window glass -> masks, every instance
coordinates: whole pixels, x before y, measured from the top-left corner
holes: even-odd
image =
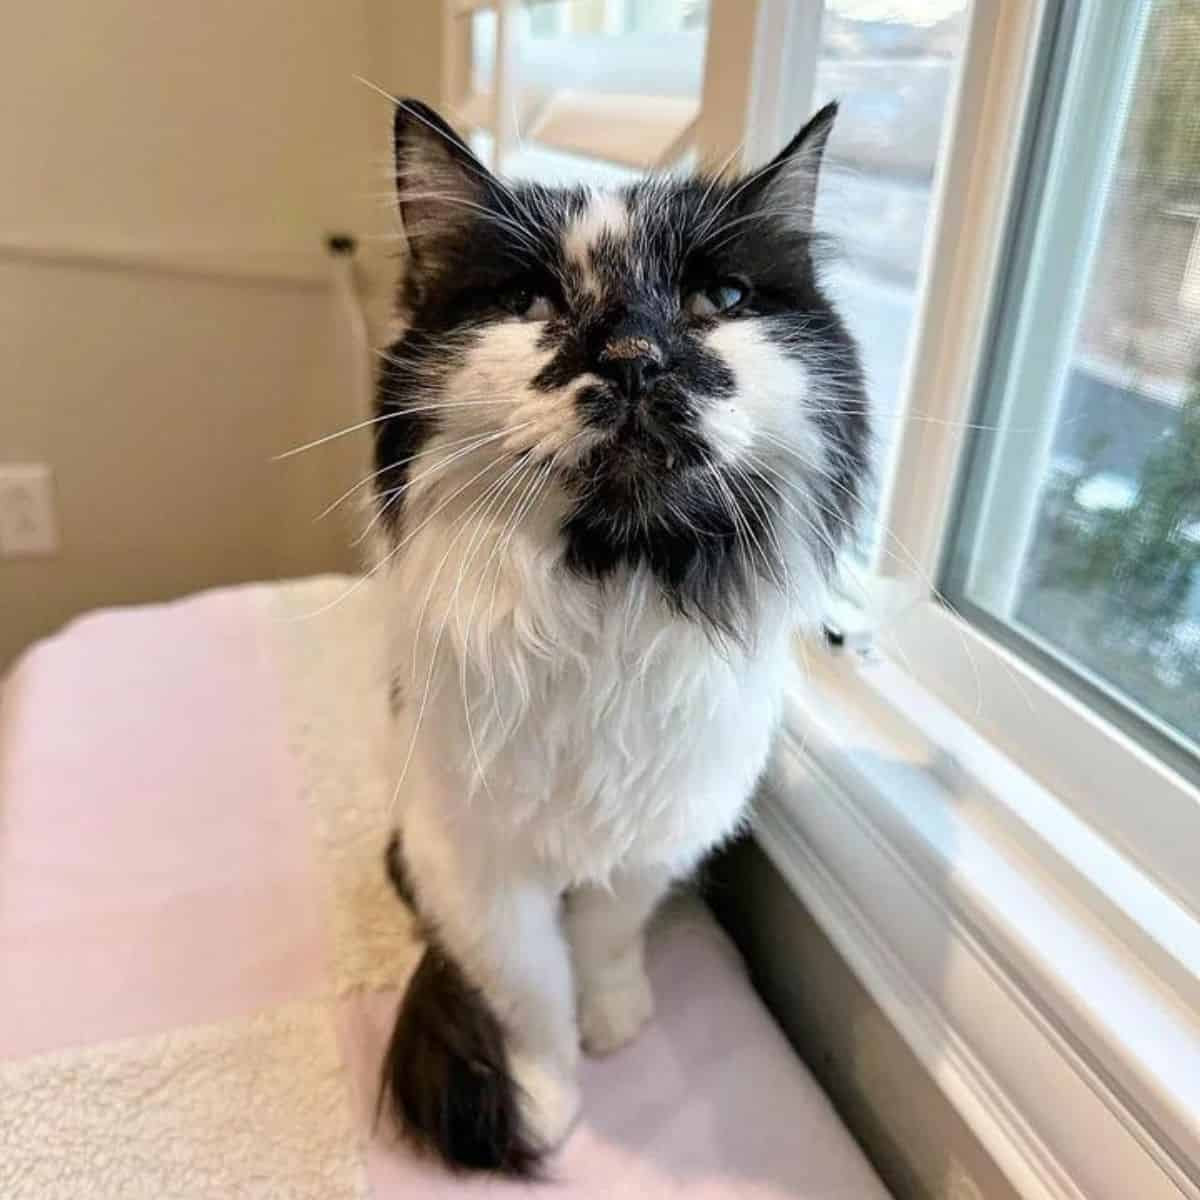
[[[861,347],[868,379],[876,440],[876,486],[885,478],[903,411],[902,378],[911,338],[938,151],[967,27],[967,0],[826,0],[816,79],[816,105],[837,98],[841,103],[838,122],[827,149],[817,209],[817,225],[833,239],[833,257],[826,279]],[[867,540],[877,539],[884,553],[904,554],[872,523]],[[877,498],[874,489],[868,500],[873,514]]]
[[[708,0],[533,0],[514,9],[516,47],[513,63],[512,98],[515,145],[505,154],[504,171],[511,176],[546,181],[620,182],[646,170],[674,162],[684,147],[698,111],[707,33]],[[477,128],[474,142],[481,155],[490,156],[493,117],[492,92],[498,22],[494,10],[484,9],[469,17],[470,91],[459,106],[461,119]]]
[[[1112,29],[1113,58],[1095,55],[1086,47],[1105,37],[1104,23],[1139,6],[1107,5],[1092,10],[1060,57],[1076,51],[1087,66],[1064,86],[1062,106],[1046,120],[1037,141],[1054,148],[1046,162],[1044,192],[1019,218],[1012,242],[1015,269],[1004,294],[981,422],[999,426],[977,434],[963,489],[962,519],[947,566],[947,593],[1074,683],[1145,729],[1193,750],[1200,739],[1200,0],[1145,0],[1132,38]]]

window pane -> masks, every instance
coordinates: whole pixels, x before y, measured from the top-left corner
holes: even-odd
[[[826,278],[863,350],[877,438],[876,484],[885,477],[901,415],[901,382],[909,345],[939,144],[967,25],[968,0],[826,0],[817,70],[816,105],[837,97],[842,105],[826,154],[817,211],[817,226],[832,236],[836,250]],[[870,512],[876,509],[876,495],[871,493]],[[878,536],[878,530],[870,529],[867,541]]]
[[[1148,0],[1140,5],[1095,4],[1056,55],[1072,65],[1059,111],[1044,122],[1038,140],[1049,152],[1043,196],[1020,218],[1011,249],[1017,266],[1006,290],[984,418],[1004,431],[978,434],[964,492],[965,516],[951,556],[947,591],[965,606],[983,612],[1067,671],[1079,685],[1112,699],[1179,744],[1200,742],[1200,0]],[[1121,29],[1132,9],[1137,23]]]
[[[503,170],[512,176],[549,182],[621,182],[643,171],[675,160],[698,112],[707,30],[708,0],[528,0],[515,10],[516,49],[513,66],[514,147],[506,154]],[[475,147],[485,158],[491,154],[492,95],[497,23],[494,11],[483,10],[470,17],[470,92],[458,106],[459,119],[476,128]]]

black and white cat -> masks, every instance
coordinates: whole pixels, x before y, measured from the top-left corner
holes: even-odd
[[[654,178],[610,191],[505,184],[487,171],[443,119],[418,102],[402,102],[395,113],[396,183],[408,251],[399,303],[399,334],[383,357],[377,412],[376,572],[387,608],[399,754],[398,833],[388,856],[393,880],[420,917],[429,946],[406,991],[383,1069],[381,1098],[407,1134],[454,1164],[526,1174],[567,1134],[580,1108],[575,1077],[579,1048],[603,1055],[630,1041],[653,1012],[642,952],[643,925],[665,890],[738,826],[777,734],[794,630],[820,615],[826,587],[855,520],[867,465],[867,409],[856,348],[817,280],[812,219],[820,158],[837,109],[823,108],[769,166],[743,177]]]

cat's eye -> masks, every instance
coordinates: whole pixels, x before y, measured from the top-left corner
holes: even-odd
[[[551,319],[555,312],[554,306],[547,297],[528,287],[516,287],[503,294],[502,299],[503,307],[516,316],[525,321],[542,321]]]
[[[722,280],[705,288],[694,291],[687,295],[684,301],[684,310],[692,316],[704,318],[729,313],[737,309],[746,299],[749,290],[736,280]]]

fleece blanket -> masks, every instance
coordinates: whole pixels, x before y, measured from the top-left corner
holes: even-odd
[[[756,999],[734,950],[695,901],[671,905],[654,929],[650,962],[659,1015],[638,1042],[610,1059],[584,1064],[585,1114],[543,1184],[521,1185],[489,1178],[455,1179],[414,1156],[373,1123],[377,1065],[400,989],[420,950],[405,912],[388,890],[381,865],[391,793],[385,749],[386,697],[365,588],[331,577],[291,584],[219,590],[166,605],[91,614],[24,655],[0,692],[0,1195],[6,1200],[183,1200],[510,1197],[802,1200],[882,1200],[884,1191],[824,1097]]]

